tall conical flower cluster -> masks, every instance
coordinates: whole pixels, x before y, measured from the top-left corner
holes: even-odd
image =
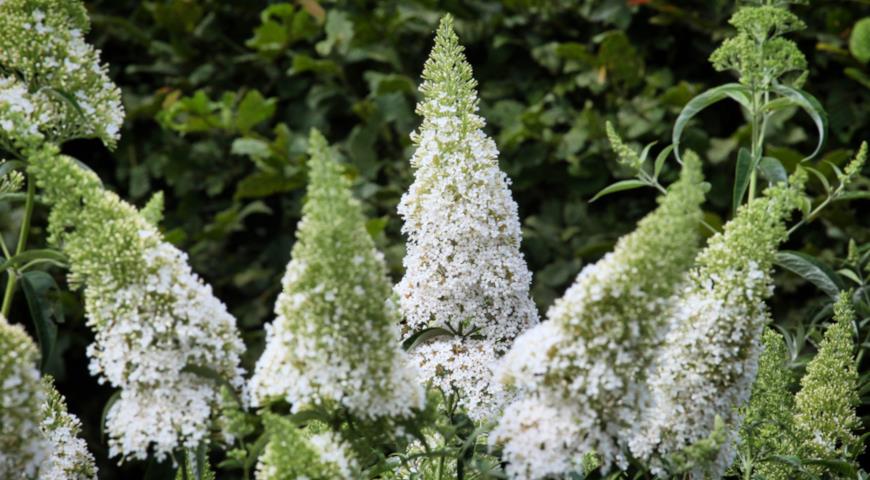
[[[0,114],[3,113],[4,97],[11,96],[12,106],[30,118],[26,126],[14,124],[15,121],[4,117],[0,122],[0,136],[9,135],[17,142],[25,141],[37,134],[49,141],[58,143],[72,138],[97,137],[110,147],[115,144],[123,118],[120,91],[110,80],[96,50],[83,40],[90,27],[86,10],[79,0],[3,0],[0,4],[0,100]]]
[[[863,439],[854,433],[861,428],[861,422],[856,413],[856,408],[859,403],[857,366],[854,354],[853,326],[855,315],[849,293],[843,291],[834,305],[834,322],[825,333],[817,354],[807,366],[807,372],[801,380],[801,389],[795,398],[794,435],[798,443],[797,451],[803,459],[845,459],[853,462],[865,450]]]
[[[67,412],[65,402],[48,380],[41,380],[37,367],[38,354],[35,344],[21,327],[7,323],[6,319],[0,316],[0,478],[12,480],[96,480],[96,470],[93,457],[88,451],[84,441],[77,437],[80,427],[79,420]]]
[[[788,439],[792,435],[794,398],[789,389],[795,380],[794,375],[787,365],[788,351],[783,337],[771,328],[766,328],[762,337],[763,350],[759,357],[757,375],[753,384],[749,404],[745,409],[738,448],[742,456],[750,460],[753,468],[752,472],[768,480],[787,480],[791,476],[792,468],[782,463],[763,460],[772,455],[790,455],[795,453],[790,448],[791,443]]]
[[[416,380],[417,374],[399,345],[398,312],[390,300],[391,290],[384,261],[366,230],[360,203],[352,196],[349,180],[343,175],[341,166],[332,158],[326,141],[319,132],[313,131],[310,137],[310,181],[302,219],[297,230],[297,240],[283,280],[284,289],[276,304],[276,320],[267,330],[267,345],[250,383],[253,402],[260,406],[271,400],[284,399],[296,410],[307,406],[336,403],[360,417],[408,416],[413,409],[422,407],[424,395]]]
[[[433,50],[425,65],[420,89],[424,97],[416,112],[424,117],[421,128],[412,136],[417,148],[411,160],[416,179],[401,201],[397,210],[404,221],[403,231],[408,237],[404,276],[396,287],[407,336],[431,327],[439,327],[453,332],[456,336],[436,338],[416,347],[413,353],[423,372],[423,378],[448,394],[456,389],[463,404],[474,417],[489,416],[499,409],[500,387],[491,379],[494,362],[509,349],[516,335],[538,322],[537,311],[529,295],[531,275],[519,250],[521,234],[516,205],[511,197],[508,178],[498,167],[496,145],[482,130],[485,122],[477,113],[478,103],[474,80],[449,16],[443,18],[437,32]]]
[[[725,225],[724,231],[711,238],[706,248],[698,256],[689,276],[689,283],[674,301],[671,316],[672,327],[666,337],[650,382],[652,404],[646,412],[643,428],[632,440],[631,447],[636,457],[651,460],[654,471],[660,471],[670,456],[708,437],[713,431],[718,416],[733,433],[740,423],[739,409],[749,398],[751,385],[755,377],[763,329],[769,319],[764,300],[772,294],[771,268],[777,248],[787,237],[785,221],[799,204],[805,173],[793,176],[793,185],[780,184],[770,187],[766,194],[741,207],[736,216]],[[708,471],[695,474],[718,477],[731,462],[734,452],[730,439],[724,443],[716,461],[703,467]]]
[[[606,467],[615,462],[625,468],[627,461],[624,452],[645,397],[645,370],[667,326],[663,320],[668,298],[677,290],[697,251],[703,194],[701,163],[695,154],[685,156],[682,176],[660,200],[660,206],[640,222],[636,231],[620,239],[613,252],[581,271],[575,282],[548,312],[548,320],[520,336],[504,361],[501,378],[520,390],[522,400],[511,404],[491,436],[492,442],[501,444],[511,477],[524,479],[563,475],[580,468],[584,455],[595,454]]]
[[[91,373],[122,391],[108,412],[106,423],[111,455],[146,459],[150,447],[157,458],[162,458],[178,447],[194,448],[208,435],[213,410],[220,398],[216,381],[189,371],[193,367],[209,369],[223,376],[237,388],[243,387],[238,358],[244,348],[233,318],[212,292],[190,269],[185,254],[163,240],[155,226],[147,222],[135,208],[103,188],[98,177],[71,158],[60,155],[52,148],[45,148],[31,156],[28,171],[43,190],[43,197],[52,207],[49,219],[49,242],[61,248],[70,260],[70,284],[84,286],[85,308],[89,326],[95,331],[96,340],[88,349]]]

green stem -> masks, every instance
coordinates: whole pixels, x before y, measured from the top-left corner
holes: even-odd
[[[787,234],[789,236],[802,226],[814,220],[819,213],[838,196],[842,190],[842,184],[820,204],[796,224],[788,230]]]
[[[19,255],[25,250],[29,234],[34,203],[35,192],[36,188],[33,179],[27,179],[27,192],[24,215],[20,228],[18,241],[16,248],[15,255]],[[0,311],[4,317],[8,316],[10,309],[17,281],[17,274],[11,268],[8,273],[8,279],[4,295],[2,307]]]
[[[755,167],[755,161],[759,156],[760,141],[759,136],[760,130],[758,108],[759,95],[753,91],[751,118],[751,160],[753,167],[750,176],[750,180],[748,192],[748,202],[751,202],[755,197],[757,185],[757,170]]]

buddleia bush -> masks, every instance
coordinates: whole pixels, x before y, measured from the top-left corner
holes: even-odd
[[[638,148],[607,121],[604,128],[617,162],[631,177],[606,187],[589,200],[645,186],[659,192],[658,205],[598,261],[585,266],[541,323],[530,293],[532,278],[521,250],[522,231],[516,202],[481,113],[476,83],[450,15],[442,17],[419,89],[421,126],[411,137],[413,181],[396,208],[407,239],[403,276],[393,286],[378,236],[358,197],[367,194],[324,135],[314,128],[304,143],[306,195],[271,322],[262,333],[266,345],[250,375],[241,366],[247,350],[235,318],[189,264],[187,256],[161,228],[165,198],[158,192],[140,209],[105,187],[97,173],[63,147],[68,140],[94,138],[113,149],[123,117],[120,95],[95,49],[83,41],[90,23],[81,3],[49,0],[0,0],[0,154],[0,198],[24,200],[18,241],[12,250],[0,239],[6,281],[0,321],[0,476],[16,480],[97,478],[95,459],[79,434],[83,428],[46,372],[55,357],[63,304],[49,299],[58,292],[81,292],[86,323],[94,338],[87,349],[91,374],[115,391],[98,426],[109,456],[120,462],[148,461],[149,476],[183,479],[421,479],[692,478],[859,478],[858,456],[865,451],[858,414],[861,386],[854,332],[869,311],[870,247],[853,243],[836,271],[817,258],[780,248],[831,204],[853,198],[867,159],[866,142],[843,168],[833,166],[834,185],[811,163],[827,137],[827,116],[807,90],[806,59],[788,35],[805,27],[785,2],[746,2],[730,19],[736,31],[709,57],[715,69],[735,72],[739,81],[712,88],[688,101],[673,126],[672,141],[652,158],[654,143]],[[748,145],[738,150],[731,194],[732,216],[720,227],[703,208],[718,193],[703,178],[707,159],[682,147],[685,128],[702,110],[724,99],[735,100],[746,113]],[[774,266],[802,275],[828,295],[822,313],[797,329],[774,323]],[[816,126],[820,145],[801,162],[786,165],[767,154],[768,125],[786,120],[796,109],[807,114]],[[271,57],[287,45],[265,41],[278,28],[302,33],[313,25],[290,6],[269,6],[252,44]],[[225,96],[216,107],[200,96],[188,103],[256,116],[254,104],[271,111],[275,103],[251,92]],[[17,291],[23,293],[36,343],[24,327],[7,323]],[[303,2],[311,17],[323,19],[329,32],[341,29],[317,2]],[[249,132],[256,121],[220,118],[220,125]],[[811,180],[824,185],[825,195],[815,202],[806,193]],[[680,177],[667,183],[664,167],[674,156]],[[31,229],[37,203],[48,211],[45,224]],[[45,248],[29,247],[31,232],[44,230]],[[334,35],[318,49],[344,48]],[[250,141],[236,148],[253,152],[264,145]],[[182,107],[163,120],[172,124]]]

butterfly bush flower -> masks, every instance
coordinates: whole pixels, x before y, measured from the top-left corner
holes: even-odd
[[[32,94],[27,90],[27,86],[14,77],[0,75],[0,144],[10,151],[15,147],[22,149],[37,144],[43,140],[44,136],[40,131],[40,126],[51,122],[54,115],[53,106],[44,93],[37,92]]]
[[[0,478],[12,480],[96,480],[96,470],[93,457],[87,449],[84,440],[78,437],[80,422],[76,417],[68,413],[63,399],[47,379],[41,380],[37,367],[38,353],[34,343],[21,327],[7,323],[6,318],[0,317]]]
[[[789,1],[772,4],[763,4],[759,2],[750,2],[738,10],[729,21],[737,30],[737,34],[725,40],[719,48],[711,54],[710,60],[716,70],[721,71],[731,70],[737,73],[741,83],[748,87],[763,90],[769,89],[774,82],[786,73],[806,70],[806,59],[796,44],[782,35],[807,28],[803,22],[786,8]]]
[[[46,462],[41,465],[39,480],[97,480],[97,472],[92,454],[87,450],[86,442],[78,436],[81,429],[81,423],[79,419],[69,413],[64,399],[55,389],[50,379],[46,379],[42,382],[48,397],[42,411],[41,429],[50,444],[50,455]]]
[[[222,376],[237,388],[243,387],[239,358],[244,348],[233,318],[207,285],[191,271],[185,254],[162,239],[159,231],[132,206],[103,188],[98,177],[68,157],[56,154],[56,149],[47,147],[31,157],[28,169],[42,189],[44,198],[52,207],[49,217],[49,242],[60,247],[69,258],[71,286],[83,286],[87,323],[95,332],[95,342],[89,346],[90,370],[100,380],[120,389],[120,395],[108,411],[106,425],[111,456],[142,459],[147,458],[150,447],[157,458],[163,458],[177,448],[194,448],[208,435],[213,411],[220,398],[217,382],[191,370],[205,368]]]
[[[115,145],[124,115],[119,88],[109,79],[106,67],[100,63],[99,52],[85,42],[84,37],[90,27],[86,10],[79,0],[3,0],[0,4],[0,70],[10,75],[0,81],[0,98],[3,96],[4,84],[10,76],[20,78],[23,87],[40,101],[33,101],[37,121],[30,124],[50,141],[59,142],[73,138],[97,137],[110,147]],[[7,120],[0,117],[0,134],[8,125]],[[0,115],[3,107],[0,99]]]
[[[670,314],[672,326],[664,341],[654,373],[650,376],[651,406],[646,410],[642,429],[631,441],[631,449],[637,457],[651,461],[654,472],[660,473],[669,456],[711,436],[718,416],[732,432],[724,442],[717,459],[709,465],[699,465],[694,469],[696,477],[706,475],[718,478],[733,459],[733,433],[740,423],[739,409],[748,401],[752,383],[755,377],[763,329],[769,319],[764,300],[772,294],[771,268],[777,248],[787,237],[785,221],[799,204],[805,173],[793,176],[793,185],[780,184],[769,188],[766,194],[741,207],[735,217],[725,225],[724,231],[711,238],[706,248],[699,254],[689,275],[688,285],[677,295]]]
[[[352,195],[349,181],[342,173],[341,166],[332,159],[326,141],[319,132],[313,131],[310,138],[310,183],[290,262],[283,280],[283,291],[276,304],[276,320],[267,329],[267,345],[250,383],[253,404],[263,405],[273,400],[283,399],[290,403],[294,411],[311,405],[339,404],[361,418],[408,416],[423,405],[424,395],[416,380],[417,374],[399,345],[398,312],[390,298],[391,288],[384,261],[367,231],[360,204]]]
[[[412,138],[417,147],[411,162],[415,170],[415,181],[401,200],[398,211],[404,222],[403,231],[408,237],[407,254],[404,260],[406,273],[395,288],[403,316],[406,337],[428,328],[436,327],[453,332],[456,336],[431,339],[414,349],[413,353],[424,374],[422,378],[447,393],[458,390],[460,400],[472,416],[478,418],[493,415],[500,407],[500,386],[491,380],[493,364],[508,350],[516,335],[538,322],[536,309],[529,295],[531,275],[519,250],[521,235],[516,204],[511,197],[508,178],[498,167],[496,145],[482,130],[485,122],[477,113],[478,101],[470,65],[466,61],[450,16],[445,16],[438,29],[433,50],[425,65],[420,89],[424,97],[416,112],[424,117],[422,125]]]
[[[38,354],[36,347],[22,328],[7,323],[5,318],[0,317],[0,478],[18,478],[25,479],[35,477],[40,465],[45,462],[50,451],[50,444],[41,433],[40,405],[45,403],[46,395],[41,387],[40,376],[37,368]]]
[[[745,409],[738,447],[739,455],[753,464],[752,472],[768,480],[788,480],[792,475],[792,468],[782,463],[762,460],[771,455],[792,455],[789,445],[788,439],[792,434],[792,414],[794,406],[794,397],[789,390],[794,380],[794,375],[788,367],[788,351],[783,337],[771,328],[766,328],[762,338],[763,349],[759,358],[757,375],[753,384],[749,404]]]
[[[542,478],[567,474],[580,468],[585,455],[596,454],[606,469],[615,462],[624,468],[628,465],[624,452],[639,410],[643,406],[645,369],[667,325],[662,320],[670,296],[681,282],[698,248],[701,213],[700,205],[704,198],[700,160],[692,153],[686,155],[681,177],[660,200],[660,206],[640,222],[636,231],[620,239],[613,252],[581,271],[575,282],[548,312],[548,320],[521,335],[505,358],[499,373],[502,380],[518,389],[523,399],[511,405],[490,437],[492,442],[501,445],[511,478]]]
[[[856,408],[860,403],[858,388],[859,377],[854,353],[855,347],[853,336],[855,314],[849,293],[842,292],[834,306],[834,322],[825,333],[817,354],[807,365],[807,372],[801,380],[801,389],[795,398],[795,435],[799,444],[797,450],[803,459],[841,459],[853,462],[865,449],[862,438],[855,434],[862,424],[856,413]],[[810,467],[818,474],[822,474],[821,467]]]
[[[287,418],[272,414],[265,414],[264,422],[269,440],[256,468],[256,480],[295,480],[299,479],[318,480],[353,480],[359,478],[359,468],[351,449],[337,434],[312,423],[302,430]]]

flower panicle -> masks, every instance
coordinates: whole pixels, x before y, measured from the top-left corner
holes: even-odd
[[[710,435],[717,417],[724,421],[730,433],[715,461],[696,465],[696,475],[721,475],[734,456],[734,432],[739,428],[741,419],[739,408],[747,402],[756,373],[763,329],[770,319],[764,302],[772,293],[771,269],[778,246],[787,238],[786,221],[802,201],[806,172],[797,172],[788,182],[770,186],[762,196],[741,207],[734,218],[725,225],[724,231],[713,236],[695,260],[695,267],[689,272],[689,283],[674,299],[669,313],[671,326],[649,380],[651,399],[638,433],[630,442],[632,451],[637,457],[650,462],[655,472],[664,473],[665,460]]]
[[[424,118],[413,138],[417,148],[411,160],[415,180],[400,201],[398,211],[403,220],[403,232],[407,237],[407,253],[404,259],[405,274],[394,290],[402,315],[403,336],[407,339],[424,329],[437,328],[447,333],[414,347],[411,352],[422,372],[421,380],[445,392],[460,391],[462,406],[475,418],[492,417],[501,408],[505,393],[492,378],[492,369],[519,333],[538,322],[538,314],[529,294],[531,275],[520,250],[521,232],[517,209],[509,188],[510,180],[499,168],[496,144],[482,131],[485,121],[476,113],[478,98],[471,70],[453,27],[453,18],[445,15],[438,29],[434,47],[424,69],[422,86],[423,98],[416,111]]]
[[[207,285],[191,270],[185,254],[164,240],[157,228],[135,208],[104,188],[96,175],[73,159],[59,154],[56,147],[46,146],[29,157],[28,172],[42,189],[43,196],[51,208],[48,227],[49,243],[61,249],[70,261],[70,285],[83,288],[87,323],[95,332],[95,341],[87,349],[92,374],[122,391],[107,413],[106,426],[111,456],[144,459],[151,453],[162,459],[178,448],[195,448],[209,432],[219,400],[219,387],[212,379],[195,373],[205,369],[222,376],[239,390],[242,386],[242,371],[239,365],[244,346],[233,318]]]
[[[659,200],[659,207],[639,222],[637,229],[619,240],[614,250],[598,262],[583,269],[573,284],[548,312],[548,320],[521,335],[505,358],[499,373],[502,380],[519,391],[521,400],[511,404],[490,437],[493,444],[501,446],[508,461],[508,474],[513,478],[544,478],[550,475],[565,475],[578,468],[575,461],[594,454],[602,468],[627,467],[628,459],[625,454],[637,420],[637,413],[645,404],[645,366],[650,362],[668,326],[662,320],[668,305],[666,301],[682,284],[697,250],[704,189],[700,158],[687,151],[681,176]],[[544,452],[534,446],[540,444],[559,446]]]
[[[339,404],[361,418],[403,417],[422,407],[424,395],[416,380],[417,374],[399,345],[398,312],[390,300],[391,290],[384,260],[367,231],[360,203],[352,196],[350,181],[345,177],[341,165],[333,159],[325,138],[313,129],[309,142],[309,185],[302,219],[297,229],[297,239],[283,281],[283,291],[275,306],[276,319],[267,329],[267,345],[250,383],[253,401],[257,406],[281,399],[288,401],[295,411],[306,406]]]
[[[110,80],[106,66],[100,62],[100,52],[87,43],[84,38],[90,27],[86,11],[80,0],[4,0],[0,5],[0,70],[9,73],[9,77],[0,77],[0,139],[8,138],[20,148],[32,147],[43,141],[58,143],[77,138],[98,138],[111,149],[116,145],[124,115],[120,89]],[[3,99],[8,95],[17,95],[17,100]]]

